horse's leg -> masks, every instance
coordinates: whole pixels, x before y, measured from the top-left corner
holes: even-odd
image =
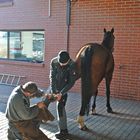
[[[96,113],[96,99],[98,92],[98,90],[97,90],[94,96],[93,105],[92,106],[91,115],[95,115]]]
[[[112,76],[109,77],[109,76],[105,78],[106,80],[106,91],[107,103],[106,102],[107,111],[108,113],[112,113],[113,112],[111,107],[110,104],[110,86],[112,78]]]
[[[85,124],[84,121],[85,110],[86,112],[85,107],[87,105],[85,101],[82,99],[82,103],[79,115],[77,118],[77,122],[79,123],[79,128],[84,131],[88,130],[88,129]]]

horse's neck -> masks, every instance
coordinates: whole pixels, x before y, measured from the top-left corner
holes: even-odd
[[[102,45],[103,46],[109,50],[111,51],[112,47],[110,42],[109,41],[103,40]]]

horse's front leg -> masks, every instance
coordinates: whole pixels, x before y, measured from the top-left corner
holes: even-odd
[[[113,111],[110,105],[110,88],[111,78],[106,78],[106,91],[107,103],[106,102],[107,111],[108,113],[112,113]]]

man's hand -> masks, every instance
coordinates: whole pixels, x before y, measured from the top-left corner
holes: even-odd
[[[48,100],[52,101],[52,102],[61,100],[62,96],[62,94],[60,93],[56,93],[58,94],[45,94],[45,95],[44,98],[45,96]]]
[[[57,99],[56,94],[45,94],[47,95],[43,96],[52,102],[56,101]]]
[[[38,103],[37,104],[38,108],[45,108],[47,106],[43,103],[45,102],[40,102]]]
[[[61,92],[60,94],[59,92],[57,95],[56,93],[56,98],[57,96],[56,100],[59,101],[61,100],[62,96]]]
[[[45,94],[45,96],[44,97],[48,99],[51,99],[52,95],[53,94]]]

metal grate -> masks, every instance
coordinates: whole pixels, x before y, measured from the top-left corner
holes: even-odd
[[[8,85],[15,86],[19,85],[21,82],[25,77],[26,76],[20,76],[16,75],[6,74],[0,73],[0,84]]]

